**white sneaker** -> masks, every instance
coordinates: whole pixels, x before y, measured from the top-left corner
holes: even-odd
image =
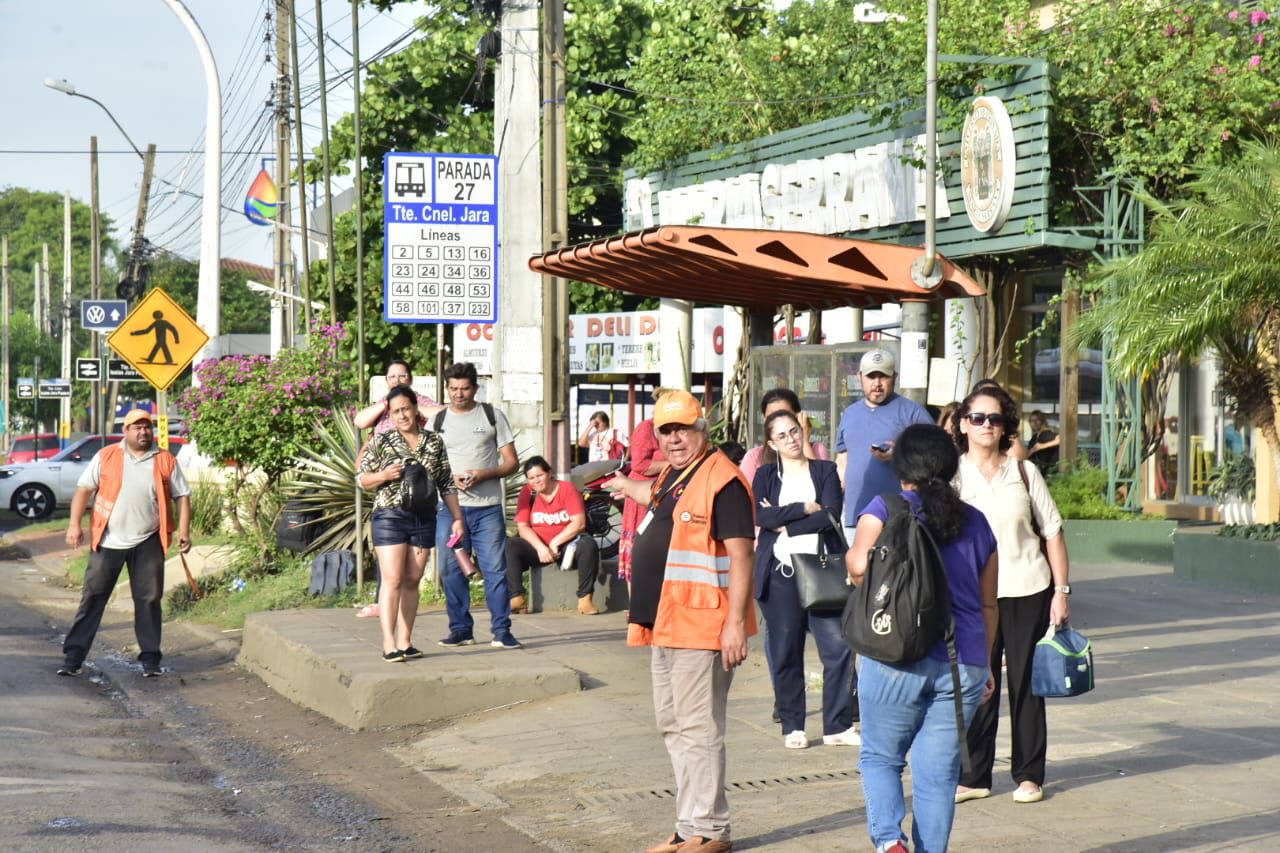
[[[855,725],[843,732],[829,735],[824,735],[823,740],[824,745],[849,746],[860,746],[862,741]]]
[[[1028,789],[1020,786],[1013,791],[1012,797],[1015,803],[1020,803],[1027,804],[1039,802],[1043,800],[1043,792],[1041,788],[1037,787],[1033,789]]]
[[[784,739],[784,747],[788,749],[803,749],[807,748],[809,744],[806,733],[800,729],[787,734]]]

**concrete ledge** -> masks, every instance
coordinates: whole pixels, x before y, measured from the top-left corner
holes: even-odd
[[[350,610],[323,609],[254,613],[246,619],[238,663],[289,699],[354,730],[391,726],[416,725],[518,702],[580,691],[581,684],[578,672],[527,650],[492,649],[478,636],[481,645],[452,649],[437,647],[435,638],[449,633],[444,614],[421,615],[415,627],[414,644],[426,653],[423,659],[394,664],[382,663],[379,627],[375,620],[357,620]]]
[[[576,610],[578,575],[577,570],[563,571],[554,565],[533,567],[526,574],[526,587],[529,591],[532,612],[567,610]],[[599,577],[593,589],[593,601],[596,607],[605,612],[626,611],[629,607],[627,583],[617,577],[616,560],[609,560],[602,565],[603,583]]]
[[[1206,526],[1180,529],[1174,536],[1173,553],[1174,574],[1177,578],[1217,588],[1246,591],[1280,596],[1280,546],[1272,542],[1223,537],[1216,535],[1217,527]]]
[[[1168,565],[1173,561],[1173,535],[1178,526],[1176,521],[1159,519],[1107,520],[1067,519],[1063,522],[1068,552],[1072,562],[1093,563],[1099,564],[1112,562]]]

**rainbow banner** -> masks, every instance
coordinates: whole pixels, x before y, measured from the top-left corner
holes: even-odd
[[[244,205],[244,212],[249,221],[255,224],[265,226],[271,225],[276,217],[278,198],[277,186],[264,168],[259,173],[253,182],[246,195]]]

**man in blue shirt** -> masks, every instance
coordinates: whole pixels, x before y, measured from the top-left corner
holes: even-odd
[[[896,367],[892,354],[882,349],[873,349],[864,354],[859,364],[859,376],[864,397],[849,406],[842,415],[836,438],[836,462],[845,490],[844,523],[852,539],[852,528],[856,526],[858,515],[875,496],[888,492],[898,492],[899,483],[892,467],[892,450],[896,439],[907,426],[917,423],[933,424],[926,410],[918,404],[895,393]]]

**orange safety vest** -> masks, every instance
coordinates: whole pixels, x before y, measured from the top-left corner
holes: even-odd
[[[729,555],[723,544],[711,536],[711,519],[715,496],[735,479],[743,484],[749,496],[752,490],[737,465],[718,451],[714,451],[687,483],[673,510],[674,524],[666,562],[659,606],[652,632],[639,625],[629,625],[628,645],[655,645],[670,648],[719,650],[721,633],[729,612]],[[750,637],[757,632],[754,605],[747,612],[746,633]],[[750,602],[753,598],[748,589],[747,598]]]
[[[122,486],[124,472],[123,445],[118,443],[104,448],[100,451],[99,482],[90,520],[91,550],[98,550],[112,511]],[[171,515],[171,492],[170,477],[176,465],[176,458],[169,451],[161,450],[154,457],[153,468],[157,489],[161,540],[166,551],[170,546],[173,530]]]

